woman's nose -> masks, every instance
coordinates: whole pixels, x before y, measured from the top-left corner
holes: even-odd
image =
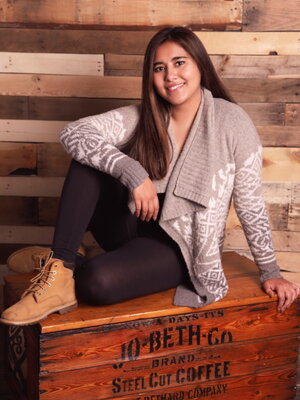
[[[171,80],[177,79],[177,73],[176,69],[172,67],[168,67],[166,70],[165,79],[168,81],[173,81]]]

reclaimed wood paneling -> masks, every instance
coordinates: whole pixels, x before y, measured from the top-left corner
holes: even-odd
[[[116,99],[102,98],[71,98],[31,97],[29,99],[29,119],[46,120],[53,120],[72,121],[83,117],[108,111],[120,107],[139,102],[139,100]]]
[[[35,176],[33,177],[26,176],[22,177],[0,177],[0,191],[1,195],[9,196],[40,197],[38,196],[56,197],[60,196],[64,178],[54,177],[39,177]]]
[[[197,35],[203,42],[208,53],[212,55],[217,54],[222,55],[226,54],[251,55],[299,55],[299,44],[300,32],[244,32],[240,33],[234,32],[195,32]]]
[[[283,146],[290,147],[300,147],[300,131],[299,127],[293,126],[256,126],[261,141],[264,146],[273,146],[279,147],[277,146],[285,147]]]
[[[132,99],[141,97],[141,79],[137,77],[115,77],[107,76],[103,77],[87,76],[78,76],[74,75],[70,76],[59,75],[5,74],[0,74],[0,94],[4,95],[21,96],[25,95],[32,96],[70,97],[90,97],[123,98]]]
[[[286,125],[300,127],[300,104],[286,104],[286,117],[285,121]]]
[[[37,198],[33,198],[4,196],[0,196],[0,218],[1,224],[6,225],[34,225],[38,224],[38,205]]]
[[[298,252],[300,247],[300,236],[298,231],[294,232],[290,231],[273,231],[272,234],[274,249],[281,252]],[[224,247],[225,250],[245,250],[249,249],[246,239],[243,232],[241,228],[234,229],[228,229],[226,232]]]
[[[262,177],[264,181],[299,181],[300,171],[300,148],[271,148],[265,147],[263,150],[263,164]]]
[[[139,31],[113,31],[60,30],[42,29],[7,29],[1,28],[0,33],[1,51],[27,52],[66,53],[99,54],[107,53],[137,55],[143,55],[145,51],[147,44],[155,32]],[[268,55],[272,54],[283,55],[292,55],[299,56],[299,32],[206,32],[204,31],[200,32],[194,31],[203,42],[209,54],[214,55]]]
[[[139,99],[141,95],[141,77],[126,77],[106,76],[102,77],[84,76],[42,75],[20,74],[0,74],[0,95],[22,96],[27,95],[33,96],[68,97],[98,97],[132,99]],[[229,89],[236,100],[240,102],[299,102],[299,96],[300,79],[260,79],[224,78],[224,83]]]
[[[293,2],[278,0],[244,0],[243,30],[252,31],[299,31],[300,29],[299,11],[300,7],[300,0],[294,0]]]
[[[234,30],[240,30],[242,19],[242,2],[235,0],[230,1],[216,0],[212,4],[208,4],[206,0],[183,2],[179,0],[170,0],[166,2],[153,2],[137,0],[128,1],[120,0],[113,2],[106,0],[99,1],[95,0],[72,0],[62,4],[60,0],[20,0],[14,4],[8,0],[4,1],[0,13],[1,25],[12,26],[34,26],[38,27],[42,24],[57,26],[70,25],[74,27],[81,25],[88,27],[106,29],[110,27],[137,27],[145,29],[155,26],[176,25],[189,25],[195,28],[206,28],[223,30],[227,29]]]
[[[38,209],[39,221],[39,225],[46,226],[54,226],[56,222],[59,203],[59,198],[40,197],[38,200]]]
[[[12,174],[22,174],[21,170],[30,171],[27,173],[34,173],[36,166],[36,149],[35,145],[30,144],[7,143],[0,143],[0,157],[1,161],[0,166],[0,175],[4,176]]]
[[[0,73],[14,73],[49,74],[72,75],[80,75],[103,76],[104,72],[104,58],[102,54],[97,55],[81,54],[71,54],[35,53],[12,52],[0,52]]]
[[[0,94],[0,118],[13,119],[25,119],[29,117],[28,114],[28,98],[25,96],[1,96]]]
[[[60,132],[67,123],[67,121],[46,121],[28,120],[24,120],[0,119],[0,141],[5,142],[58,142],[59,140],[58,136]]]
[[[65,176],[68,170],[70,162],[70,157],[65,151],[61,145],[57,143],[50,143],[46,144],[38,144],[37,166],[38,176],[57,177],[61,177]]]
[[[300,56],[267,56],[227,55],[212,55],[211,59],[219,75],[224,78],[266,78],[270,76],[281,76],[288,77],[299,76],[300,64]],[[131,76],[142,76],[143,55],[135,55],[113,54],[109,53],[105,55],[105,75],[120,76],[118,75]]]
[[[51,245],[52,243],[54,231],[54,227],[50,226],[30,226],[25,225],[21,226],[5,225],[0,225],[0,243],[5,244],[14,244],[39,245]],[[96,243],[91,234],[88,231],[84,236],[82,240],[83,244],[88,247],[95,246]]]

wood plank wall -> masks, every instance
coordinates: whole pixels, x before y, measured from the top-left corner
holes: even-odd
[[[293,265],[299,259],[300,245],[300,20],[300,0],[285,2],[278,0],[209,0],[191,1],[173,0],[158,2],[143,0],[105,0],[100,2],[95,0],[20,0],[16,2],[2,0],[0,11],[0,263],[5,263],[6,257],[11,251],[28,244],[50,245],[55,222],[58,200],[69,160],[58,142],[58,133],[66,122],[139,101],[143,55],[146,44],[155,31],[166,25],[181,24],[190,26],[203,41],[220,75],[236,99],[254,120],[264,146],[264,192],[271,220],[275,247],[280,263]],[[235,212],[231,210],[227,226],[226,249],[247,250],[247,245]]]

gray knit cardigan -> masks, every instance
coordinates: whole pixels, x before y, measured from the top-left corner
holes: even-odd
[[[214,98],[209,90],[203,89],[202,101],[187,139],[172,171],[166,188],[164,204],[159,222],[160,226],[178,243],[185,260],[193,287],[178,285],[173,302],[176,305],[200,307],[219,300],[225,296],[228,290],[228,284],[222,268],[221,259],[226,219],[232,197],[254,259],[259,269],[261,281],[280,277],[279,269],[276,263],[267,213],[261,191],[262,148],[253,123],[240,106],[218,98]],[[148,175],[141,164],[118,150],[132,135],[139,117],[139,106],[132,105],[97,115],[84,118],[67,125],[61,134],[61,141],[68,153],[78,161],[107,173],[120,180],[131,191],[143,182]],[[134,212],[131,201],[130,208]]]

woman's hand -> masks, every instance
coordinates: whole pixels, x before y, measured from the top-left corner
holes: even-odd
[[[293,302],[297,298],[300,293],[300,287],[282,278],[274,278],[265,281],[262,285],[266,293],[272,298],[277,292],[278,300],[278,312],[284,312]]]
[[[156,189],[153,183],[150,178],[146,178],[142,184],[137,187],[132,191],[132,195],[135,203],[136,211],[136,216],[142,220],[149,221],[152,217],[155,221],[158,215],[159,207],[159,203],[157,194]]]

